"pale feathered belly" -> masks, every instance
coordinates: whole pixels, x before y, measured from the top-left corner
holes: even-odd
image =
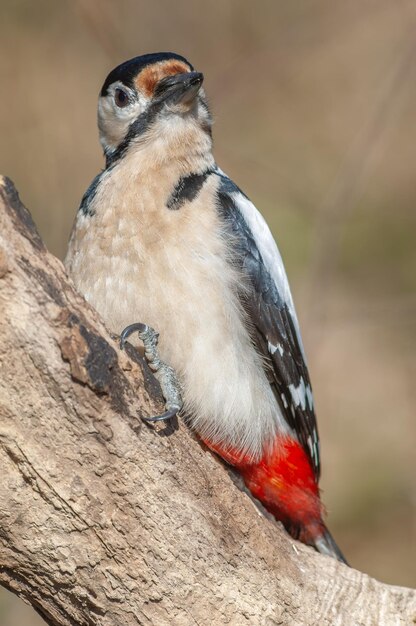
[[[168,221],[149,219],[149,223],[139,224],[120,220],[116,231],[111,233],[104,227],[93,233],[92,224],[72,239],[66,262],[67,267],[78,289],[103,317],[110,330],[120,333],[123,328],[134,322],[145,322],[160,333],[159,346],[161,358],[174,367],[182,384],[185,408],[195,429],[206,439],[239,448],[256,456],[260,454],[265,443],[274,437],[278,423],[277,415],[278,407],[265,374],[261,358],[254,349],[238,295],[242,277],[229,262],[226,244],[215,211],[199,211],[193,202],[192,209],[198,219],[183,207],[180,215],[167,215]]]

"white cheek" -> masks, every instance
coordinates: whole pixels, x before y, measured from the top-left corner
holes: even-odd
[[[124,108],[117,107],[114,101],[114,90],[111,90],[106,97],[100,97],[98,104],[98,123],[100,142],[104,150],[113,150],[122,142],[128,131],[130,124],[142,113],[145,107],[142,96]]]

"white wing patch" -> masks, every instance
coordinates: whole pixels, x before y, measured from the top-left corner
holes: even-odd
[[[283,356],[284,350],[282,345],[280,344],[276,345],[278,346],[273,345],[269,340],[268,343],[268,349],[271,355],[275,354],[276,351],[279,351],[280,355]]]
[[[312,411],[313,409],[313,401],[312,392],[309,384],[305,384],[305,380],[301,377],[299,385],[296,388],[294,384],[289,385],[289,389],[292,397],[293,402],[295,406],[300,406],[304,411],[306,408],[307,403]]]
[[[239,192],[233,192],[230,195],[243,216],[251,231],[266,268],[275,283],[279,293],[289,309],[295,328],[299,345],[305,364],[307,363],[296,313],[284,265],[276,243],[270,230],[264,218],[251,201]]]
[[[316,465],[319,466],[320,446],[319,441],[316,430],[313,433],[313,435],[308,437],[307,442],[311,455],[311,457]]]

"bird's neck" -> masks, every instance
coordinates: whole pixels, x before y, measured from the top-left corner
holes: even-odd
[[[148,131],[145,137],[139,137],[133,141],[126,152],[120,160],[113,165],[143,172],[159,172],[161,176],[166,168],[172,171],[172,167],[177,167],[179,176],[185,176],[192,173],[201,172],[213,167],[215,163],[212,151],[212,139],[210,133],[196,123],[179,120],[165,122],[165,128],[160,124]]]

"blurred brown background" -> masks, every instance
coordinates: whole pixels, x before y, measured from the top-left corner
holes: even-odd
[[[331,529],[352,565],[386,582],[411,586],[416,584],[415,402],[416,296],[416,6],[413,0],[322,0],[294,2],[283,0],[193,0],[117,0],[0,0],[0,172],[12,177],[51,251],[62,258],[76,210],[83,192],[103,164],[97,137],[95,111],[97,94],[106,75],[120,61],[146,52],[168,50],[183,54],[206,76],[206,89],[215,115],[215,151],[218,163],[249,195],[268,219],[285,259],[301,323],[314,385],[322,443],[323,471],[322,484]],[[0,594],[0,626],[30,626],[43,622],[5,591]]]

